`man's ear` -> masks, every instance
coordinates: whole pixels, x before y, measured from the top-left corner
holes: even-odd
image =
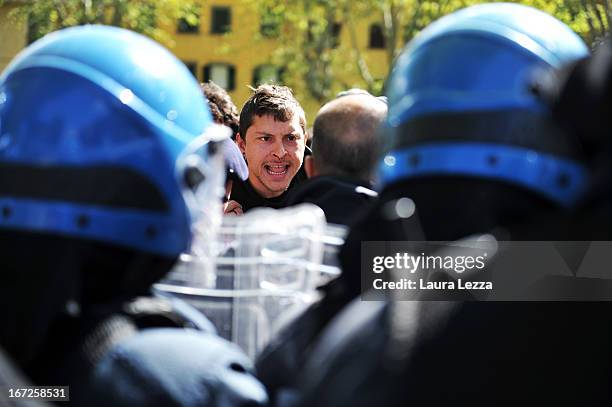
[[[311,178],[317,175],[318,175],[316,169],[314,158],[313,159],[312,155],[309,155],[304,157],[304,169],[309,179],[310,178]]]
[[[236,136],[236,142],[242,154],[245,155],[246,153],[246,145],[245,141],[241,135],[239,134],[241,133],[237,133]]]

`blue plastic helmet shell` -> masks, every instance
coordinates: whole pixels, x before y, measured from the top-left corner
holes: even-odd
[[[162,46],[144,36],[119,28],[103,26],[81,26],[55,32],[34,43],[17,56],[0,77],[0,204],[6,216],[0,219],[0,227],[63,235],[106,242],[171,257],[177,256],[188,247],[191,237],[191,215],[183,199],[181,181],[177,175],[176,160],[185,147],[213,123],[196,80],[182,63]]]
[[[389,120],[392,125],[397,125],[417,115],[443,111],[490,110],[513,106],[541,109],[540,102],[529,93],[529,87],[525,85],[536,67],[557,67],[588,55],[588,50],[581,38],[562,22],[543,12],[530,7],[507,3],[477,5],[464,9],[442,18],[429,26],[406,47],[395,66],[388,86],[390,107]]]
[[[533,80],[541,70],[555,68],[588,55],[588,50],[583,41],[566,25],[544,12],[522,5],[506,3],[475,5],[449,15],[433,23],[405,47],[394,68],[387,86],[389,101],[385,154],[380,166],[380,179],[382,186],[405,178],[436,174],[452,174],[491,178],[519,184],[543,195],[562,205],[570,205],[578,198],[586,176],[584,168],[573,161],[577,151],[576,144],[559,133],[548,117],[549,109],[532,91]],[[434,146],[437,156],[421,160],[421,153],[410,149],[428,148]],[[486,165],[466,159],[457,161],[456,154],[473,157],[480,157],[495,165]],[[540,177],[540,171],[550,171],[552,167],[563,170]],[[467,154],[465,145],[474,145],[473,154]],[[516,164],[517,154],[521,155],[526,164]],[[512,147],[512,151],[499,151],[499,145]],[[526,173],[516,173],[516,168],[524,168]],[[535,155],[543,159],[527,161]],[[552,163],[558,156],[563,163]],[[547,179],[539,184],[534,179]],[[462,144],[460,152],[453,149]],[[405,163],[399,157],[410,158]],[[503,157],[513,161],[508,164]],[[493,149],[487,154],[488,145]],[[450,159],[455,164],[447,165]]]

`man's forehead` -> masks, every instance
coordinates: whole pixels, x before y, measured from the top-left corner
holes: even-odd
[[[288,133],[297,132],[302,133],[302,129],[298,115],[292,114],[286,121],[278,120],[272,115],[265,114],[267,115],[256,115],[249,129],[252,129],[257,132],[268,131],[272,131],[277,132],[281,131],[285,134]]]

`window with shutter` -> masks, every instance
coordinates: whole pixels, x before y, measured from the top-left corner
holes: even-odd
[[[195,34],[199,33],[200,29],[200,7],[193,7],[188,10],[188,17],[182,18],[178,20],[177,32],[183,34]]]
[[[385,49],[385,39],[382,26],[379,24],[371,24],[369,30],[369,48],[374,49]]]
[[[214,6],[211,10],[211,34],[223,34],[231,32],[231,7],[224,7]]]
[[[270,64],[264,64],[256,67],[253,72],[253,83],[256,87],[262,84],[271,83],[280,84],[280,69],[274,65]]]
[[[231,91],[235,89],[235,83],[236,69],[234,65],[223,63],[211,63],[204,66],[203,71],[203,81],[206,82],[210,80],[214,82],[226,90]]]

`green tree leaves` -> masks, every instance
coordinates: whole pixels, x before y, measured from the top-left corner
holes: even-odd
[[[394,61],[405,44],[433,21],[456,10],[483,2],[476,0],[244,0],[255,12],[259,12],[263,21],[273,20],[282,26],[274,32],[279,44],[274,56],[277,64],[286,67],[286,82],[294,87],[304,86],[310,95],[320,103],[327,101],[339,91],[351,87],[362,87],[375,94],[379,93]],[[521,0],[516,2],[535,7],[551,14],[567,24],[592,46],[596,45],[609,35],[612,18],[612,0]],[[385,60],[368,58],[362,32],[372,23],[380,24],[383,29],[385,48]],[[336,46],[333,28],[335,24],[341,26],[343,42]],[[385,74],[373,74],[374,67],[382,65],[388,68]]]
[[[198,0],[36,0],[16,3],[12,14],[13,18],[24,20],[28,25],[28,43],[33,41],[52,31],[66,27],[89,24],[103,24],[124,27],[144,34],[168,45],[172,45],[167,27],[175,27],[177,19],[184,18],[188,20],[196,18],[193,14],[194,7],[202,2]]]

